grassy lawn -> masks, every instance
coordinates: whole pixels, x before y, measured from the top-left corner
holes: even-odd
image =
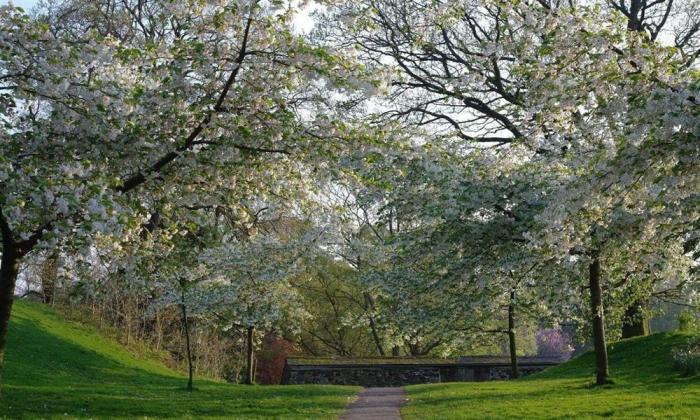
[[[666,333],[623,341],[610,346],[610,362],[611,374],[614,384],[602,387],[591,387],[594,377],[594,356],[590,353],[536,375],[518,381],[421,385],[407,387],[410,402],[402,411],[405,419],[556,418],[562,419],[575,418],[700,418],[700,377],[682,378],[674,371],[670,354],[672,347],[684,343],[688,336]]]
[[[62,320],[42,305],[19,302],[15,305],[6,360],[5,382],[0,397],[0,418],[16,419],[29,418],[295,418],[313,419],[336,418],[350,398],[360,390],[356,387],[322,386],[239,386],[213,381],[196,381],[197,390],[191,394],[184,390],[185,380],[182,375],[167,368],[155,358],[136,358],[122,347],[88,327]],[[681,334],[658,334],[653,336],[619,342],[610,347],[611,371],[615,384],[603,387],[593,387],[593,354],[588,354],[539,374],[517,381],[423,385],[407,387],[410,402],[402,411],[406,419],[531,418],[649,418],[700,418],[700,377],[682,378],[673,370],[670,352],[673,347],[684,343],[687,337]]]
[[[190,393],[184,390],[186,379],[154,360],[137,359],[116,343],[103,337],[90,328],[78,324],[63,321],[42,305],[16,301],[14,306],[5,366],[4,382],[0,399],[0,418],[16,419],[31,418],[206,418],[336,418],[351,397],[359,391],[359,387],[321,386],[242,386],[212,381],[195,381],[196,391]]]

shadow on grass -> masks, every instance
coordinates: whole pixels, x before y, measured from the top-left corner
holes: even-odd
[[[538,418],[559,419],[579,417],[590,418],[618,417],[631,418],[661,417],[666,418],[696,418],[700,408],[700,377],[684,378],[674,371],[671,352],[674,347],[685,342],[687,337],[679,334],[659,334],[654,336],[622,341],[610,347],[610,366],[615,384],[600,386],[592,386],[595,377],[593,354],[586,354],[567,363],[521,380],[498,382],[440,384],[408,387],[411,404],[403,411],[407,419],[418,418],[464,419],[473,418]]]
[[[183,417],[279,417],[324,418],[333,417],[345,405],[348,397],[355,394],[356,388],[349,387],[295,386],[276,387],[242,386],[210,381],[197,381],[197,390],[190,392],[185,389],[186,379],[154,363],[141,363],[116,345],[107,341],[88,329],[64,324],[50,314],[48,319],[42,316],[37,318],[36,313],[23,308],[13,316],[9,337],[2,392],[0,396],[0,418],[65,418],[84,417],[88,418]]]
[[[468,387],[461,384],[449,384],[442,388],[418,388],[409,392],[410,404],[403,412],[406,419],[438,418],[443,419],[505,419],[509,418],[540,419],[601,418],[605,417],[626,418],[696,418],[691,415],[700,412],[700,388],[672,381],[667,381],[636,386],[588,388],[586,380],[575,381],[541,380],[542,381],[519,382],[478,390],[479,384]]]

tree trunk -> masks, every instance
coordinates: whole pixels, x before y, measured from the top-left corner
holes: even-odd
[[[650,321],[646,315],[644,309],[648,306],[648,302],[642,299],[636,301],[626,309],[622,327],[622,339],[627,338],[650,335],[651,332]]]
[[[598,256],[595,255],[589,266],[589,282],[591,303],[592,319],[593,339],[594,349],[596,357],[596,365],[597,369],[596,384],[601,385],[608,383],[609,370],[608,369],[608,358],[606,344],[604,318],[604,311],[600,273],[600,262]]]
[[[396,345],[395,344],[392,348],[392,356],[395,357],[400,357],[401,353],[400,346]]]
[[[385,356],[385,352],[381,343],[381,340],[377,331],[375,322],[374,317],[370,314],[368,317],[373,338],[378,352],[381,356]],[[364,292],[364,295],[367,309],[370,311],[374,309],[374,301],[371,296],[368,292]]]
[[[247,330],[247,344],[246,363],[247,371],[246,380],[246,384],[250,385],[254,384],[254,376],[255,372],[254,367],[254,346],[255,326],[249,326]]]
[[[12,244],[4,243],[0,271],[0,385],[1,387],[4,364],[4,355],[11,312],[15,287],[19,271],[21,257],[17,249]]]
[[[42,265],[40,274],[41,278],[41,284],[43,299],[44,304],[54,304],[56,280],[58,273],[58,256],[57,252],[54,252],[47,256]]]
[[[182,321],[184,328],[184,332],[186,344],[186,353],[188,364],[188,379],[187,390],[192,392],[193,388],[193,368],[191,351],[190,338],[187,313],[185,299],[185,292],[183,287],[181,290],[181,299]]]
[[[515,288],[512,288],[510,294],[510,299],[508,307],[508,331],[509,345],[511,369],[511,378],[516,380],[519,376],[519,373],[517,355],[515,328],[515,310],[514,306],[515,302]]]
[[[637,300],[626,309],[622,327],[622,338],[629,338],[639,336],[646,336],[651,333],[650,322],[642,312],[648,303],[641,300]],[[645,28],[642,24],[644,14],[648,6],[644,0],[631,0],[629,6],[629,10],[626,15],[628,23],[628,29],[631,31],[644,32]]]
[[[629,6],[629,10],[627,14],[627,18],[628,24],[627,26],[629,31],[643,32],[644,28],[642,24],[644,22],[639,17],[641,11],[643,16],[645,14],[642,12],[646,2],[643,0],[631,0]]]
[[[373,316],[370,315],[369,318],[372,335],[378,352],[381,356],[385,356],[385,352],[381,343],[381,339],[380,339],[376,329],[376,325]]]

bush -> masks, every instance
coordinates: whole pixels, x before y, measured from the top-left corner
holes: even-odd
[[[695,375],[700,374],[700,336],[694,336],[688,340],[687,346],[682,347],[674,350],[672,354],[674,362],[675,368],[685,375]]]
[[[264,385],[280,384],[282,379],[286,358],[295,351],[293,343],[283,338],[273,334],[266,334],[263,341],[261,350],[257,354],[256,383]]]
[[[542,329],[537,332],[536,337],[538,352],[538,356],[543,357],[554,357],[564,361],[570,358],[574,350],[571,344],[571,337],[560,329],[556,328],[557,329]]]
[[[689,310],[685,310],[680,312],[678,316],[678,330],[682,332],[696,332],[700,331],[700,322],[695,312]]]

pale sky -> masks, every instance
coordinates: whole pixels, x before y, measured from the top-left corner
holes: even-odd
[[[312,21],[309,15],[309,13],[316,9],[318,6],[312,3],[312,4],[306,7],[298,17],[294,23],[295,29],[302,32],[308,32],[313,25]],[[37,4],[39,0],[0,0],[0,5],[5,5],[11,2],[15,5],[23,8],[28,11]]]
[[[24,8],[28,11],[35,5],[37,4],[38,0],[0,0],[0,5],[5,5],[11,2],[12,3],[16,6],[18,6]]]

